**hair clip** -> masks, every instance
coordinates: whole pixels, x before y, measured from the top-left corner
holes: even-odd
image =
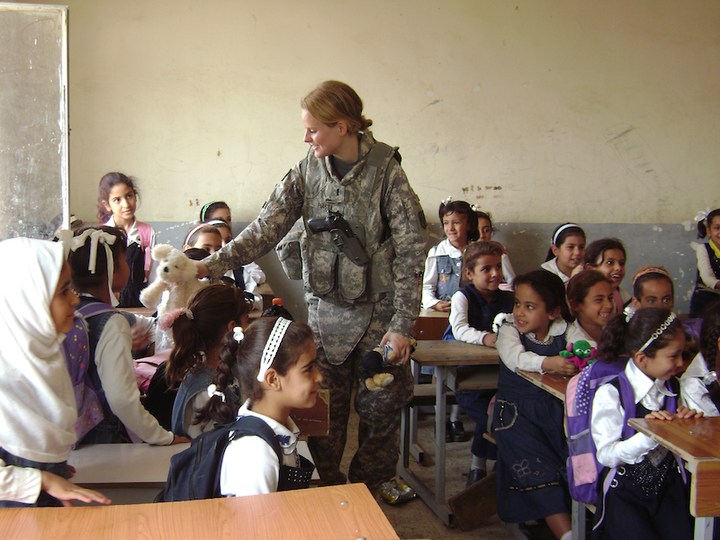
[[[444,206],[452,202],[452,196],[450,196],[445,199],[441,200],[442,205],[444,205]]]
[[[663,333],[672,323],[676,318],[675,314],[671,312],[669,316],[651,336],[648,340],[637,352],[642,352],[650,346],[654,341],[660,337]]]
[[[241,342],[244,338],[244,332],[242,328],[238,326],[233,328],[233,338],[237,343]]]
[[[695,217],[695,222],[700,222],[705,220],[711,211],[711,210],[708,206],[708,208],[698,211],[698,212]]]
[[[185,314],[189,320],[193,320],[193,315],[190,309],[186,308],[179,308],[172,310],[165,314],[158,323],[159,330],[165,331],[169,330],[174,324],[177,319],[181,314]]]
[[[636,309],[630,304],[624,308],[623,313],[625,316],[625,323],[629,323],[632,318],[635,314],[636,313]]]
[[[480,211],[480,207],[475,204],[473,204],[472,206],[471,204],[471,209],[473,212],[477,212]]]
[[[287,330],[291,323],[291,321],[285,318],[279,317],[274,325],[267,342],[264,347],[260,363],[260,366],[257,378],[259,382],[263,382],[265,374],[271,365],[279,348],[283,338]]]
[[[223,403],[225,403],[226,399],[226,397],[224,393],[217,390],[217,388],[216,384],[210,384],[207,389],[208,395],[210,398],[215,397],[220,397]]]

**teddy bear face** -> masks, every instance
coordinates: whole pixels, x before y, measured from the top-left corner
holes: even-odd
[[[153,258],[158,260],[157,273],[158,278],[167,283],[175,283],[187,281],[195,278],[197,274],[197,269],[194,263],[189,259],[180,251],[174,248],[158,250],[160,247],[165,248],[170,246],[157,246],[153,251]],[[161,256],[156,258],[157,254]]]

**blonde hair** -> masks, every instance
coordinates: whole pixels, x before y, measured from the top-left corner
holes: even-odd
[[[332,126],[341,120],[346,123],[350,134],[364,131],[371,126],[373,122],[362,115],[363,104],[361,99],[355,91],[348,85],[339,81],[329,80],[319,85],[301,100],[301,107],[306,110],[317,120],[327,125]]]

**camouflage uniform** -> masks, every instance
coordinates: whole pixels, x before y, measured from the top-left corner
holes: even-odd
[[[382,176],[368,165],[368,154],[376,143],[369,131],[361,135],[358,162],[342,180],[331,172],[330,158],[317,159],[311,148],[307,157],[296,165],[276,187],[258,217],[232,242],[204,261],[214,279],[221,276],[227,268],[234,268],[263,256],[279,243],[299,218],[325,217],[328,211],[341,211],[363,244],[371,263],[358,268],[333,245],[327,232],[312,234],[309,230],[305,238],[303,275],[309,306],[309,325],[313,328],[318,354],[318,368],[324,377],[322,386],[330,390],[330,432],[328,437],[310,438],[309,443],[323,484],[344,483],[346,478],[339,468],[345,444],[353,385],[360,381],[360,361],[365,352],[377,345],[387,331],[409,336],[419,310],[421,279],[425,256],[421,220],[413,203],[416,198],[399,163],[390,157],[384,201]],[[395,475],[399,449],[399,411],[411,399],[413,387],[409,364],[390,368],[396,379],[388,389],[372,393],[359,383],[354,405],[360,418],[358,450],[351,463],[349,477],[352,482],[365,482],[372,490]]]

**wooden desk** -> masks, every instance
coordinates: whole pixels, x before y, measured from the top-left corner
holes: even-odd
[[[484,388],[497,388],[497,378],[499,359],[497,349],[456,341],[427,340],[418,342],[411,359],[421,366],[435,366],[436,388],[435,400],[436,406],[435,440],[436,448],[435,490],[431,490],[422,480],[409,469],[411,416],[409,405],[402,410],[401,431],[401,454],[398,466],[398,474],[408,485],[412,487],[423,500],[436,514],[445,525],[450,525],[452,513],[445,496],[445,440],[446,392],[450,390],[466,390]],[[480,376],[478,380],[482,381],[475,386],[468,384],[463,385],[464,381],[473,379],[462,370],[458,371],[456,366],[476,366],[491,373],[486,376]]]
[[[565,400],[565,392],[568,383],[571,377],[566,377],[554,372],[548,373],[531,372],[519,370],[516,372],[522,377],[564,402]]]
[[[413,333],[418,340],[440,340],[449,325],[449,312],[421,309],[420,313],[413,328]]]
[[[0,526],[5,540],[33,540],[43,538],[58,540],[146,540],[207,540],[256,539],[260,540],[313,539],[398,539],[397,535],[364,484],[354,484],[283,492],[264,495],[196,501],[121,506],[60,508],[33,508],[7,509],[0,512]]]
[[[687,468],[692,474],[690,497],[690,511],[696,518],[695,539],[711,540],[713,536],[713,516],[720,516],[720,417],[708,417],[667,421],[639,419],[630,419],[628,424],[678,455],[687,462]]]

